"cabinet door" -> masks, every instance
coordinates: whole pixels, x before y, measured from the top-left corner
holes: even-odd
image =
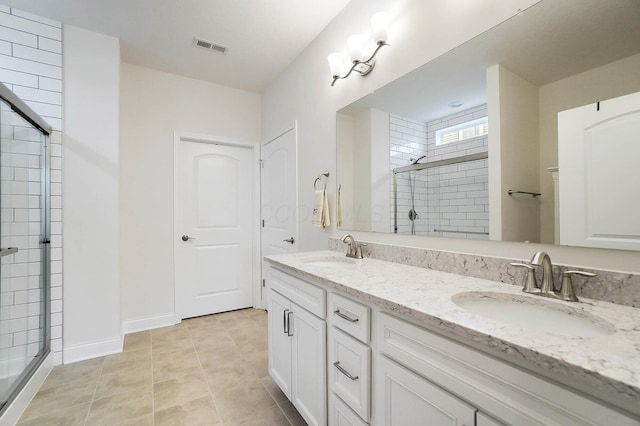
[[[464,426],[471,426],[475,424],[475,409],[471,406],[414,373],[409,371],[383,356],[376,357],[377,365],[377,375],[376,379],[377,387],[375,399],[376,414],[379,424],[390,426],[419,426],[426,425],[443,426],[447,425]]]
[[[291,338],[288,334],[286,328],[287,316],[290,311],[291,302],[276,291],[270,290],[268,301],[268,351],[269,371],[270,375],[278,385],[286,396],[290,399],[292,395],[291,388]]]
[[[309,425],[325,425],[327,420],[326,385],[326,322],[296,305],[291,304],[292,313],[290,330],[292,347],[292,402],[302,416]]]

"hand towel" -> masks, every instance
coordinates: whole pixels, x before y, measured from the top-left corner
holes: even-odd
[[[322,228],[330,226],[330,217],[328,199],[326,192],[326,187],[324,191],[323,189],[323,200],[322,221]]]
[[[323,190],[316,190],[314,196],[314,201],[312,219],[312,225],[319,227],[325,227],[330,226],[329,211],[328,203],[327,199],[326,190],[322,189]]]

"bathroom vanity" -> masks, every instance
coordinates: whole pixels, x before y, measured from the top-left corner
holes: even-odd
[[[355,260],[333,251],[266,256],[269,266],[265,274],[269,291],[269,373],[310,425],[500,425],[505,424],[530,425],[640,425],[640,309],[587,299],[576,302],[561,302],[523,293],[517,286],[369,258]]]

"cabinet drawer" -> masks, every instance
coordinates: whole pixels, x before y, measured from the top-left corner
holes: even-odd
[[[477,412],[476,415],[476,426],[505,426],[504,424],[481,412]]]
[[[298,278],[273,268],[269,268],[269,287],[275,290],[306,310],[323,319],[326,317],[326,294],[325,290]]]
[[[332,326],[330,333],[328,355],[329,383],[332,390],[338,396],[365,421],[369,421],[370,411],[370,391],[371,349],[367,346]]]
[[[359,303],[353,301],[334,293],[330,293],[328,299],[328,304],[329,320],[330,324],[346,332],[364,343],[368,343],[370,338],[370,308]]]
[[[332,393],[330,396],[329,407],[329,425],[334,426],[366,426],[369,424],[365,422],[348,407],[342,400]]]

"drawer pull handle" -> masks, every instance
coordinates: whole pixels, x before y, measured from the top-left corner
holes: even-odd
[[[358,377],[360,376],[353,376],[341,366],[339,361],[337,361],[332,364],[338,369],[338,370],[351,380],[354,381],[360,378]]]
[[[340,311],[339,309],[338,309],[333,312],[333,313],[343,319],[350,322],[354,323],[359,321],[359,318],[352,318],[348,316],[341,312]]]
[[[289,309],[285,309],[283,312],[283,333],[289,335],[288,324],[287,319],[287,314],[289,311]]]
[[[293,334],[291,331],[291,315],[294,313],[291,311],[290,310],[287,314],[287,328],[286,333],[287,331],[287,336],[291,337]]]

